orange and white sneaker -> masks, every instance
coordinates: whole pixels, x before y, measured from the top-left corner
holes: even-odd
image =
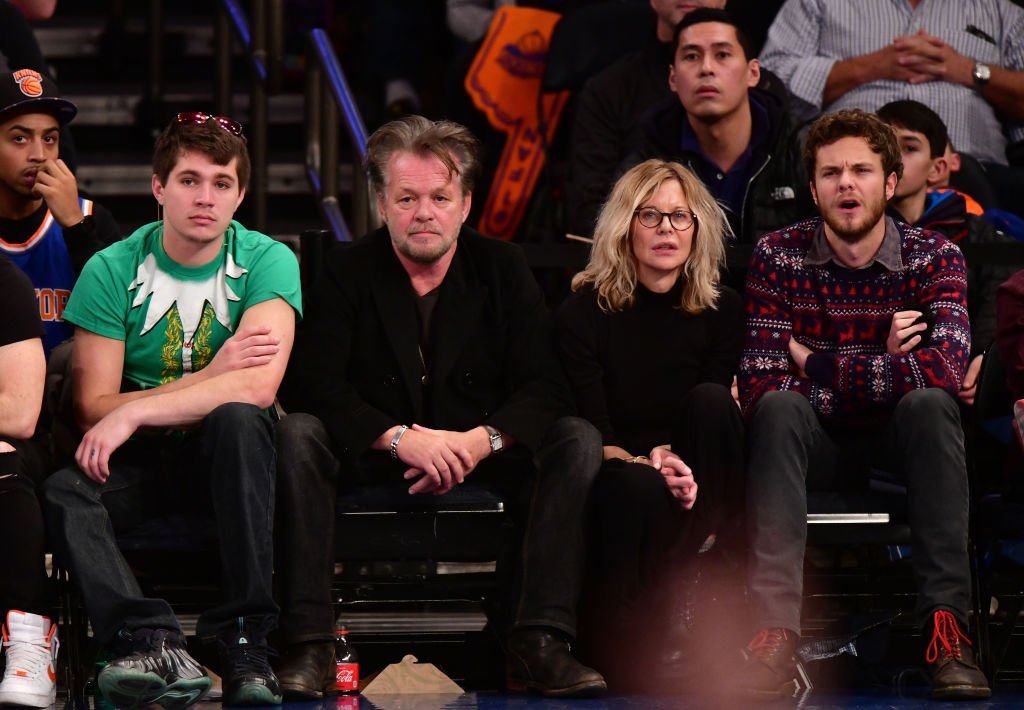
[[[57,627],[46,617],[11,609],[8,614],[6,623],[3,628],[3,648],[6,654],[6,667],[0,687],[0,705],[14,705],[44,708],[54,704],[56,696],[56,683],[55,666],[59,645],[56,633]]]

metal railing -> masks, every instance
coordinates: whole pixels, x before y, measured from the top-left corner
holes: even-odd
[[[367,132],[327,33],[320,28],[309,32],[306,59],[305,110],[306,142],[305,164],[307,176],[323,217],[335,238],[342,241],[351,241],[354,235],[362,235],[379,225],[379,217],[371,207],[367,179],[362,167],[366,154]],[[353,153],[352,190],[352,231],[348,227],[338,202],[339,183],[339,118],[346,129]]]
[[[284,0],[251,0],[252,24],[251,30],[244,10],[237,0],[220,0],[215,29],[216,78],[215,107],[219,115],[231,115],[232,77],[232,39],[236,37],[244,49],[251,76],[248,139],[248,143],[252,168],[248,194],[253,210],[253,227],[260,230],[267,230],[268,162],[268,116],[269,96],[280,89],[282,72],[284,39]]]

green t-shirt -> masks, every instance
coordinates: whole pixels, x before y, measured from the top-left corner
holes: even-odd
[[[162,248],[162,222],[145,225],[127,238],[95,254],[87,263],[76,284],[64,314],[66,320],[93,333],[126,342],[123,379],[141,389],[159,386],[206,367],[224,342],[234,333],[244,312],[252,306],[278,297],[284,299],[301,317],[301,294],[297,259],[287,246],[233,221],[224,235],[224,246],[216,259],[200,267],[185,267],[172,260]]]

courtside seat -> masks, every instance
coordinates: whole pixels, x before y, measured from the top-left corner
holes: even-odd
[[[509,521],[503,500],[488,488],[467,483],[455,488],[444,496],[409,496],[405,484],[396,486],[368,485],[339,495],[337,502],[336,539],[336,558],[341,564],[400,558],[425,561],[487,562],[496,560],[507,534]]]

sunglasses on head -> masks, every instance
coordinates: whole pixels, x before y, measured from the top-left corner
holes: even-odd
[[[215,116],[200,112],[183,112],[177,114],[176,121],[179,125],[200,125],[212,120],[221,128],[227,132],[244,140],[245,138],[241,124],[231,118],[220,116]]]

